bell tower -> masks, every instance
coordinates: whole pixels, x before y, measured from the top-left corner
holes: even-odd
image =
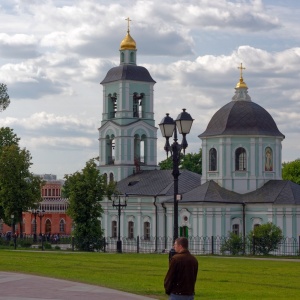
[[[99,167],[102,174],[106,175],[108,181],[118,181],[126,177],[142,170],[152,170],[157,168],[157,128],[155,127],[154,112],[154,104],[153,89],[155,82],[147,69],[136,64],[136,54],[137,52],[136,43],[130,34],[130,19],[127,18],[128,25],[127,34],[120,44],[120,65],[109,70],[107,74],[101,83],[103,86],[103,109],[101,125],[99,129]]]

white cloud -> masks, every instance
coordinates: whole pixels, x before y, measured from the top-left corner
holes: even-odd
[[[82,168],[89,158],[97,156],[98,148],[98,130],[102,116],[102,88],[100,84],[108,70],[119,63],[119,46],[127,31],[127,24],[125,20],[128,16],[132,19],[130,26],[131,34],[136,41],[138,50],[137,57],[138,64],[146,67],[157,82],[154,88],[156,124],[169,112],[175,118],[184,106],[195,120],[189,139],[189,151],[197,152],[201,144],[197,136],[204,131],[212,115],[221,107],[230,101],[239,78],[238,66],[242,62],[245,67],[244,78],[249,88],[249,94],[253,101],[261,105],[271,113],[279,128],[286,136],[283,146],[283,158],[291,160],[299,157],[299,148],[294,146],[299,137],[300,107],[299,69],[300,65],[299,8],[295,3],[281,5],[281,1],[228,1],[190,0],[144,1],[132,0],[128,1],[62,0],[45,0],[41,1],[23,0],[1,1],[0,14],[2,25],[0,36],[0,81],[7,84],[12,103],[1,115],[0,126],[11,126],[21,139],[23,145],[33,153],[34,170],[39,173],[55,173],[60,176]],[[158,146],[158,160],[164,159],[163,140],[159,135]]]

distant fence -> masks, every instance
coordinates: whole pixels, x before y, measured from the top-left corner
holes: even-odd
[[[138,237],[132,239],[126,238],[121,238],[122,246],[122,252],[127,253],[160,253],[169,252],[173,244],[173,238],[169,237],[151,237],[146,239],[138,236]],[[211,236],[209,237],[188,237],[189,243],[189,249],[192,254],[199,255],[232,255],[232,251],[222,251],[222,247],[229,237]],[[296,238],[286,238],[282,239],[277,249],[270,252],[269,255],[282,256],[300,256],[300,236],[298,241]],[[243,248],[238,254],[241,255],[258,255],[255,244],[244,241]],[[109,238],[105,238],[105,247],[104,251],[109,252],[117,252],[117,239],[108,237]]]
[[[97,243],[99,249],[103,252],[121,252],[117,245],[121,243],[121,251],[124,253],[168,253],[172,247],[173,243],[173,237],[153,237],[147,238],[138,236],[134,238],[121,238],[119,242],[117,238],[105,237],[96,241],[97,242],[91,241],[91,245]],[[197,255],[230,255],[234,254],[243,255],[259,255],[262,254],[258,252],[255,243],[245,240],[237,253],[228,249],[225,252],[222,248],[228,239],[229,237],[211,236],[209,237],[188,237],[189,243],[189,249],[192,254]],[[77,243],[74,237],[68,236],[59,237],[59,239],[53,240],[47,239],[45,236],[41,237],[37,237],[36,242],[30,235],[22,238],[18,237],[14,237],[8,238],[3,235],[0,239],[0,247],[17,248],[21,247],[28,248],[36,248],[44,250],[51,249],[58,249],[63,250],[76,251],[76,245]],[[269,255],[280,256],[300,256],[300,236],[299,239],[293,238],[283,238],[279,244],[277,249],[270,252]]]

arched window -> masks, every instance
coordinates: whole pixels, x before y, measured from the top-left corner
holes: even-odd
[[[134,52],[131,52],[130,55],[130,62],[133,63],[134,61],[134,55],[135,57]]]
[[[65,233],[65,222],[62,218],[60,221],[59,227],[60,229],[60,233]]]
[[[109,165],[113,165],[115,161],[115,138],[113,134],[111,136],[107,135],[106,138],[106,156],[107,162],[105,162]]]
[[[268,146],[265,150],[265,171],[273,171],[273,158],[272,149],[269,147]]]
[[[144,222],[144,239],[146,240],[150,240],[150,222]]]
[[[124,60],[124,52],[121,52],[121,62],[124,62],[125,58]]]
[[[109,116],[108,116],[111,120],[111,118],[115,118],[116,117],[117,107],[118,106],[117,103],[117,94],[115,93],[111,94],[109,94],[108,97],[108,110]]]
[[[216,171],[217,169],[217,152],[215,148],[211,148],[209,151],[209,171]]]
[[[143,103],[144,93],[139,94],[136,92],[134,92],[133,95],[133,117],[139,118],[143,118],[144,117],[143,114],[144,109],[142,108],[144,107]]]
[[[51,234],[51,222],[48,218],[45,223],[45,234]]]
[[[239,224],[236,224],[232,225],[232,232],[237,235],[239,235]]]
[[[114,174],[112,173],[110,173],[109,180],[109,181],[111,184],[114,180]]]
[[[112,233],[111,231],[112,238],[116,238],[117,236],[117,221],[112,221]]]
[[[104,173],[103,176],[104,180],[104,184],[107,185],[107,173]]]
[[[128,224],[128,237],[129,239],[133,239],[134,237],[134,223],[133,221],[129,221]]]
[[[246,157],[246,152],[244,148],[240,147],[236,150],[235,155],[235,170],[238,171],[246,171],[246,162],[247,164]]]

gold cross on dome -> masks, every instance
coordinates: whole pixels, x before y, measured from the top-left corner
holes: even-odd
[[[132,21],[129,17],[125,19],[128,23],[128,33],[130,30],[130,22]]]
[[[240,78],[242,78],[242,74],[243,70],[247,69],[246,68],[242,66],[242,62],[239,67],[236,68],[240,69]]]

